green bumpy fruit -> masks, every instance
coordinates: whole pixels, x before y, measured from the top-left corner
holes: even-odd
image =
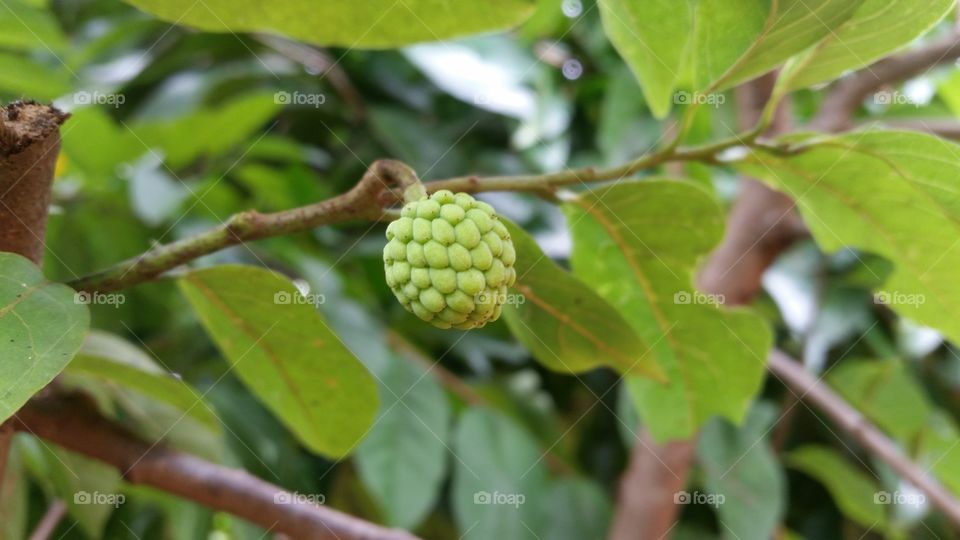
[[[515,249],[507,229],[498,219],[492,206],[469,195],[443,190],[403,206],[401,217],[389,224],[386,232],[388,241],[383,253],[386,281],[402,305],[416,316],[440,328],[473,329],[498,319],[507,297],[507,288],[515,284],[516,272],[513,267],[516,257]]]

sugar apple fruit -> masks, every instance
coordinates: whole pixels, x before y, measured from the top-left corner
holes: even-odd
[[[473,329],[498,319],[507,297],[507,288],[515,283],[516,272],[513,267],[516,257],[515,249],[507,229],[498,219],[492,206],[469,195],[442,190],[416,201],[408,202],[401,211],[401,216],[387,227],[387,242],[383,254],[387,283],[403,306],[418,317],[440,328]]]

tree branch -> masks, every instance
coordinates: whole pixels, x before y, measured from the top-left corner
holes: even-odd
[[[921,74],[935,65],[953,61],[960,57],[960,32],[955,32],[949,36],[920,48],[884,59],[837,83],[824,100],[817,114],[809,125],[812,129],[824,131],[841,131],[851,128],[853,116],[866,98],[884,86],[904,80]]]
[[[269,531],[285,534],[293,538],[315,540],[416,540],[415,536],[404,531],[387,529],[322,506],[311,504],[244,471],[229,469],[159,445],[151,445],[135,437],[101,416],[85,396],[78,395],[35,398],[13,417],[13,424],[15,429],[47,440],[65,448],[116,467],[127,482],[148,485],[196,502],[207,507],[236,515]]]
[[[363,177],[350,191],[319,203],[284,211],[267,214],[249,211],[232,216],[225,224],[195,236],[157,247],[109,268],[68,283],[77,291],[104,292],[122,289],[157,277],[161,274],[200,257],[243,242],[307,231],[317,227],[356,219],[377,220],[384,218],[386,208],[402,199],[402,190],[416,175],[409,167],[397,161],[380,160],[373,163]],[[745,143],[742,138],[735,137],[709,145],[684,149],[669,148],[609,169],[582,168],[541,175],[499,176],[490,177],[464,176],[426,183],[428,193],[444,189],[470,193],[496,191],[540,192],[568,185],[619,179],[670,161],[688,161],[715,162],[717,152]]]
[[[896,443],[888,438],[859,412],[847,403],[826,385],[807,372],[799,363],[780,351],[774,350],[769,357],[769,370],[776,376],[801,399],[814,405],[822,411],[873,455],[879,458],[892,468],[903,478],[926,495],[934,506],[940,510],[956,524],[960,526],[960,502],[930,475],[901,452]]]
[[[69,117],[55,108],[30,102],[17,102],[0,108],[0,251],[17,253],[40,265],[44,254],[44,239],[46,230],[51,189],[60,146],[59,126]],[[4,477],[13,431],[7,423],[0,424],[0,480]]]
[[[49,506],[47,511],[30,536],[28,540],[49,540],[62,520],[65,516],[67,512],[67,507],[65,503],[59,499],[55,499]]]

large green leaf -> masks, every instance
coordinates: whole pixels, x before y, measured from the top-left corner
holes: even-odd
[[[454,437],[455,466],[452,493],[453,513],[464,539],[503,539],[520,540],[537,538],[539,512],[537,508],[546,493],[548,481],[542,453],[531,436],[506,418],[483,408],[471,408],[462,415]]]
[[[847,247],[854,247],[889,258],[896,266],[877,297],[902,315],[942,330],[954,341],[960,340],[960,280],[956,280],[956,270],[960,265],[960,250],[955,243],[960,231],[960,203],[956,180],[960,175],[960,147],[935,137],[911,132],[868,131],[805,141],[805,150],[783,155],[769,151],[755,151],[746,157],[741,169],[793,197],[807,225],[822,248],[831,252]]]
[[[451,408],[444,391],[430,374],[399,357],[392,356],[385,372],[381,374],[381,412],[370,433],[360,445],[355,456],[361,480],[376,498],[389,525],[407,529],[416,527],[435,503],[447,471],[448,459],[448,434],[451,417]]]
[[[680,82],[687,61],[693,27],[693,8],[690,0],[598,0],[605,31],[609,38],[641,83],[644,94],[654,114],[663,118],[670,110],[674,91]]]
[[[307,447],[316,452],[336,458],[349,453],[366,433],[377,411],[377,389],[371,375],[330,329],[315,308],[303,299],[290,281],[270,271],[248,266],[220,266],[188,273],[179,280],[180,287],[194,308],[199,318],[240,378],[281,420]]]
[[[876,480],[860,470],[856,469],[835,451],[829,448],[817,446],[805,446],[790,452],[785,461],[791,467],[812,477],[825,486],[844,515],[865,528],[880,531],[887,530],[887,518],[884,506],[875,502],[875,497],[882,496],[880,487]]]
[[[730,540],[766,540],[775,536],[774,532],[780,524],[784,513],[786,489],[785,475],[767,439],[771,425],[778,420],[778,410],[766,404],[760,403],[753,409],[742,427],[738,429],[721,419],[712,420],[702,430],[697,450],[698,458],[704,473],[707,490],[714,495],[723,495],[723,504],[718,505],[717,510],[724,525],[724,537]]]
[[[564,206],[575,238],[572,262],[575,273],[618,309],[653,353],[670,380],[666,385],[638,377],[628,378],[629,388],[645,423],[657,439],[688,437],[712,415],[721,415],[738,422],[762,383],[766,355],[770,346],[770,334],[763,321],[747,310],[722,310],[715,304],[723,299],[702,294],[694,289],[692,275],[697,262],[719,242],[723,233],[723,215],[717,203],[701,189],[684,182],[654,180],[635,183],[625,183],[586,193]]]
[[[329,45],[353,48],[385,48],[426,41],[437,41],[470,34],[505,29],[519,23],[534,11],[535,0],[488,0],[484,2],[450,2],[446,0],[369,0],[347,3],[336,0],[267,0],[208,0],[198,3],[191,0],[126,0],[132,4],[162,19],[215,32],[271,31],[318,45]]]
[[[542,364],[557,371],[578,373],[603,365],[612,367],[621,373],[662,379],[663,375],[650,351],[650,344],[645,344],[619,313],[578,278],[563,270],[544,254],[530,236],[516,225],[505,220],[516,248],[516,263],[517,281],[512,290],[517,293],[503,310],[504,316],[511,330]]]
[[[675,100],[674,91],[683,84],[688,72],[692,73],[693,91],[700,92],[727,88],[765,73],[829,35],[852,16],[863,0],[681,0],[668,2],[661,0],[600,0],[600,8],[606,31],[611,41],[641,82],[652,111],[659,117],[664,117]]]
[[[951,11],[955,4],[954,0],[865,0],[851,18],[812,48],[791,62],[784,75],[791,89],[802,88],[836,78],[847,71],[865,66],[910,43],[929,29]]]
[[[87,306],[77,299],[75,292],[67,286],[46,281],[38,268],[25,258],[11,253],[0,253],[0,423],[10,417],[33,395],[47,385],[70,361],[81,345],[89,325],[89,314]]]

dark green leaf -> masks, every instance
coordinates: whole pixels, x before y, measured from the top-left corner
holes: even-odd
[[[392,354],[386,372],[381,375],[381,413],[369,434],[360,445],[355,456],[361,480],[376,498],[384,512],[387,524],[411,530],[419,524],[436,501],[442,483],[446,475],[448,462],[448,434],[451,417],[450,405],[443,390],[430,374],[415,366],[409,361]]]
[[[40,270],[24,257],[10,253],[0,253],[0,421],[6,420],[20,408],[28,399],[47,385],[65,368],[81,345],[89,325],[89,315],[87,307],[68,286],[45,281]]]
[[[701,432],[697,454],[705,476],[705,485],[710,495],[723,495],[723,503],[716,507],[724,526],[723,533],[728,540],[766,540],[775,536],[775,532],[781,522],[785,508],[786,488],[784,473],[767,439],[771,424],[779,420],[778,410],[762,403],[755,406],[742,427],[738,429],[721,419],[716,419],[708,423]]]
[[[464,539],[510,539],[514,540],[535,539],[539,513],[536,504],[544,498],[547,487],[547,476],[542,454],[534,440],[511,421],[491,411],[480,408],[471,408],[463,414],[455,433],[453,449],[455,462],[452,497],[453,512]]]

